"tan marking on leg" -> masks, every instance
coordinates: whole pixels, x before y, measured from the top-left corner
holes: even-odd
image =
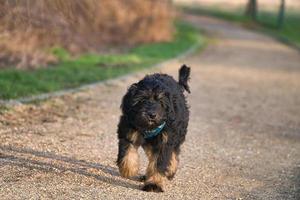
[[[151,146],[147,145],[148,146],[143,146],[144,151],[148,159],[150,160],[150,157],[152,157],[152,153],[151,148],[152,150]]]
[[[167,143],[168,139],[168,135],[167,132],[163,132],[162,135],[162,141],[163,143]]]
[[[147,178],[156,173],[157,169],[156,164],[157,163],[156,159],[152,154],[150,158],[149,156],[149,162],[147,167],[146,174]]]
[[[138,142],[139,136],[138,132],[134,131],[135,132],[132,132],[127,135],[127,139],[133,143],[134,144],[136,144]]]
[[[136,176],[138,172],[139,168],[139,156],[137,151],[137,147],[133,146],[135,145],[130,144],[128,148],[127,152],[122,161],[119,167],[119,169],[121,176],[128,178],[131,177]]]
[[[166,175],[168,178],[172,178],[175,174],[177,170],[178,163],[178,159],[176,154],[177,153],[173,152],[172,153],[171,159],[169,165],[167,169]]]
[[[152,150],[151,146],[145,146],[143,147],[146,154],[148,158],[149,162],[147,167],[146,174],[147,177],[155,172],[153,171],[156,171],[156,159],[152,152]]]

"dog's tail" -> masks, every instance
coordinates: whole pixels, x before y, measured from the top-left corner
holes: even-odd
[[[179,70],[179,84],[189,93],[190,93],[189,84],[188,86],[188,81],[190,78],[190,71],[191,71],[190,67],[189,67],[184,64],[184,66],[183,64]]]

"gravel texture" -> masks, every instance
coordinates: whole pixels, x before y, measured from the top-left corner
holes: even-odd
[[[140,188],[142,183],[121,178],[115,164],[117,148],[116,128],[120,112],[119,105],[127,87],[144,76],[144,72],[73,94],[33,104],[17,105],[8,110],[0,110],[0,174],[0,199],[300,199],[300,53],[268,37],[213,18],[194,16],[185,16],[186,20],[204,29],[212,38],[211,44],[202,52],[167,64],[159,70],[174,75],[177,79],[177,71],[182,62],[192,66],[191,94],[187,95],[191,108],[191,118],[186,141],[183,145],[178,172],[174,180],[167,184],[167,192],[160,194],[142,192]],[[142,151],[141,174],[144,170],[147,162]],[[159,71],[155,68],[147,72]]]

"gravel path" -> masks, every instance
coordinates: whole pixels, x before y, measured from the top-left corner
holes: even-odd
[[[268,37],[219,20],[205,17],[185,16],[187,20],[206,30],[212,38],[211,44],[202,52],[174,62],[160,68],[161,71],[177,76],[177,70],[182,62],[192,66],[191,93],[188,97],[191,108],[191,118],[187,138],[182,150],[179,170],[174,180],[167,184],[167,191],[161,194],[147,193],[139,190],[141,183],[120,178],[115,163],[117,151],[116,128],[120,112],[119,105],[127,86],[141,78],[143,73],[138,74],[84,91],[32,105],[21,105],[0,114],[0,199],[300,199],[300,185],[300,53]],[[146,158],[141,151],[142,157],[141,172],[145,170]]]

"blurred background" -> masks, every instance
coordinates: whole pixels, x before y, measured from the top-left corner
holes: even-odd
[[[300,0],[234,0],[230,1],[222,0],[175,0],[175,2],[183,7],[187,10],[194,13],[213,16],[235,22],[241,22],[251,28],[257,28],[286,41],[293,45],[300,46],[300,27],[299,23],[300,19]]]
[[[187,12],[195,14],[214,16],[241,24],[264,32],[295,46],[300,47],[300,0],[234,0],[230,1],[220,0],[108,0],[0,0],[0,99],[11,99],[39,94],[63,89],[76,87],[80,85],[114,77],[135,70],[152,65],[175,56],[185,51],[196,43],[203,43],[204,36],[192,26],[180,19],[181,13]]]
[[[171,40],[173,31],[172,26],[173,15],[168,2],[164,1],[115,0],[111,1],[106,0],[102,1],[94,0],[1,0],[0,8],[1,10],[0,20],[1,26],[1,66],[13,65],[24,68],[35,67],[55,61],[55,57],[44,51],[45,48],[49,48],[57,46],[63,48],[72,54],[77,54],[85,52],[104,52],[113,45],[124,45],[127,47],[140,43],[158,42]]]
[[[200,6],[204,6],[217,7],[229,10],[234,9],[240,9],[245,7],[251,0],[233,0],[229,1],[223,0],[173,0],[177,3],[182,4],[192,4]],[[274,10],[272,11],[278,10],[279,6],[282,2],[286,2],[286,8],[288,9],[295,10],[300,9],[300,1],[298,0],[270,0],[256,0],[257,3],[259,8],[263,10]]]

